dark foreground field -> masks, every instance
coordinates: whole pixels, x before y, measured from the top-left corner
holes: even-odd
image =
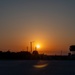
[[[41,60],[7,60],[9,61],[6,60],[2,61],[1,59],[0,61],[0,75],[75,75],[75,61],[73,60],[61,60],[63,61],[57,60],[59,61],[55,60],[47,60],[49,61],[45,60],[47,61]]]

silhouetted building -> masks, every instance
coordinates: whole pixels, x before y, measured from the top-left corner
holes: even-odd
[[[38,51],[35,50],[31,53],[34,55],[38,55]]]

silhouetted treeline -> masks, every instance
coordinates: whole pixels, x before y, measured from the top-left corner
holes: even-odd
[[[4,52],[0,51],[0,59],[30,59],[31,57],[31,53],[26,51],[16,52],[9,52],[11,51]]]
[[[0,60],[75,60],[75,55],[69,55],[71,54],[64,56],[66,55],[61,56],[63,55],[49,55],[39,54],[38,51],[34,50],[36,51],[34,51],[31,53],[27,51],[13,52],[9,52],[11,51],[4,52],[0,51]]]
[[[34,50],[36,51],[34,51],[31,53],[27,51],[14,52],[9,52],[11,51],[4,52],[0,51],[0,59],[3,60],[4,59],[5,60],[9,59],[10,60],[32,60],[36,59],[34,60],[39,59],[44,59],[44,55],[42,54],[39,55],[38,51]]]

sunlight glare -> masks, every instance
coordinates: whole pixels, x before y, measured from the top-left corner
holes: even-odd
[[[47,67],[48,65],[47,61],[38,61],[36,65],[33,65],[34,68],[41,68],[39,69]]]

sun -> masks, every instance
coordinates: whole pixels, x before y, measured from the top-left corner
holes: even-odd
[[[40,44],[38,44],[37,43],[36,48],[40,48]]]

